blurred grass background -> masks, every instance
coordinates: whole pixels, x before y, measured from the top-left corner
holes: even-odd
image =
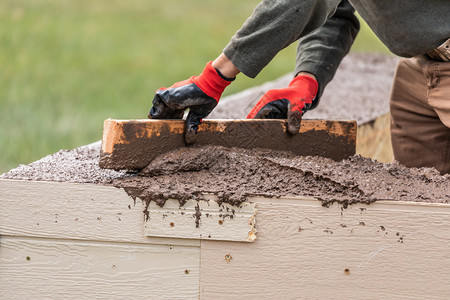
[[[107,118],[146,118],[154,91],[161,86],[166,86],[200,72],[206,62],[216,57],[260,1],[256,0],[198,0],[192,1],[170,0],[161,1],[147,0],[76,0],[1,0],[0,8],[0,174],[22,163],[26,164],[61,149],[71,149],[101,139],[103,120]],[[254,80],[241,76],[226,90],[227,95],[273,79],[293,70],[296,44],[281,52],[276,59]],[[375,52],[388,52],[366,25],[362,24],[362,29],[352,51]]]

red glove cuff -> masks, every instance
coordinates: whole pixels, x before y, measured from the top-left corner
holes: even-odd
[[[298,75],[290,82],[289,87],[294,87],[297,89],[302,91],[302,95],[307,96],[307,99],[304,99],[306,103],[311,103],[314,98],[315,98],[318,91],[318,82],[313,78],[307,75]]]
[[[311,104],[316,96],[318,89],[318,85],[317,81],[313,78],[309,76],[305,75],[298,75],[290,82],[289,87],[286,88],[270,90],[263,95],[263,96],[253,108],[250,112],[247,117],[249,119],[255,118],[258,113],[269,103],[275,101],[283,99],[287,99],[291,104],[291,111],[300,111],[301,113],[306,104]]]
[[[232,81],[226,80],[219,75],[217,71],[212,65],[212,60],[206,64],[206,65],[202,73],[197,77],[193,78],[193,82],[207,95],[213,98],[218,102],[223,92],[227,86],[231,84]]]
[[[183,81],[178,82],[174,84],[168,88],[163,87],[157,90],[166,90],[171,88],[175,88],[179,87],[193,83],[197,85],[207,96],[214,98],[218,102],[224,90],[232,81],[226,80],[219,75],[217,71],[212,65],[212,60],[206,64],[206,65],[202,73],[198,76],[193,76]]]

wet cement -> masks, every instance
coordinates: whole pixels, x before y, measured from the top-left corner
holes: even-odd
[[[407,168],[396,163],[384,164],[357,156],[338,162],[327,158],[307,156],[296,156],[287,152],[265,150],[261,149],[251,150],[213,146],[183,148],[177,149],[160,156],[139,173],[129,173],[100,169],[98,165],[100,150],[100,141],[93,144],[68,151],[64,150],[44,158],[29,165],[23,165],[0,176],[0,178],[70,182],[93,183],[124,188],[129,195],[147,202],[154,201],[160,205],[170,198],[179,200],[182,205],[187,199],[202,199],[205,193],[217,195],[219,201],[237,205],[251,196],[262,196],[274,198],[285,196],[310,196],[321,200],[324,206],[336,201],[346,205],[359,202],[368,203],[378,200],[431,202],[449,203],[450,199],[450,175],[441,176],[434,168]]]
[[[27,165],[20,165],[16,168],[4,174],[0,175],[0,179],[4,178],[9,179],[24,180],[47,181],[63,182],[84,183],[106,184],[111,183],[114,178],[122,178],[128,174],[124,171],[118,171],[102,169],[98,165],[100,154],[101,141],[94,143],[71,150],[61,150],[53,154],[46,156],[39,160]]]

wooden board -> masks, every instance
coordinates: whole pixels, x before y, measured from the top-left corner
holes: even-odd
[[[369,205],[353,205],[344,210],[339,204],[325,209],[317,200],[273,199],[254,199],[257,203],[258,214],[256,220],[257,238],[254,243],[246,244],[201,240],[201,266],[200,273],[201,299],[238,299],[243,295],[250,299],[450,299],[450,253],[447,248],[450,243],[450,204],[436,204],[380,201]]]
[[[216,145],[228,147],[236,147],[248,149],[255,148],[267,148],[275,150],[290,151],[298,155],[317,155],[339,160],[349,157],[355,153],[356,141],[356,121],[304,120],[299,134],[290,137],[286,131],[286,120],[205,120],[199,128],[196,145]],[[104,122],[104,127],[100,160],[99,164],[102,168],[117,169],[141,169],[148,165],[155,157],[174,149],[185,146],[184,137],[184,128],[185,124],[183,120],[115,120],[109,119]]]
[[[257,239],[252,243],[187,238],[175,238],[170,234],[165,237],[147,237],[144,215],[145,205],[138,199],[134,202],[124,191],[110,186],[48,182],[0,180],[0,299],[78,298],[88,295],[93,298],[212,299],[239,299],[244,295],[250,299],[327,299],[331,298],[370,299],[450,299],[450,253],[447,248],[450,243],[450,204],[435,203],[378,201],[369,205],[361,204],[352,205],[345,209],[339,205],[323,208],[320,201],[305,197],[293,197],[276,199],[256,198],[248,199],[256,208],[255,226]],[[160,211],[155,210],[155,216],[159,216]]]
[[[91,184],[84,184],[53,182],[40,182],[13,180],[0,180],[0,235],[37,237],[79,240],[97,240],[127,243],[147,243],[175,245],[199,246],[199,240],[159,238],[146,237],[144,233],[144,214],[145,204],[139,199],[135,201],[127,195],[125,191],[111,186],[103,186]]]
[[[358,126],[357,134],[356,153],[364,157],[374,159],[380,162],[389,163],[394,161],[393,149],[392,148],[390,130],[390,114],[387,113],[371,121]]]
[[[199,265],[199,247],[172,246],[164,245],[93,241],[85,241],[2,236],[0,250],[0,299],[198,299]]]
[[[104,299],[198,299],[199,266],[200,248],[199,240],[147,237],[144,233],[144,213],[145,205],[139,199],[135,201],[122,190],[109,186],[53,182],[40,182],[9,180],[0,180],[0,299],[81,299],[85,298]]]

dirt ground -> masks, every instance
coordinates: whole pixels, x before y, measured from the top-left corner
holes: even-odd
[[[346,204],[361,202],[369,203],[378,200],[392,200],[448,203],[450,199],[450,175],[441,176],[434,168],[407,168],[396,163],[384,164],[357,155],[339,162],[320,157],[296,157],[289,153],[257,149],[247,150],[214,146],[181,148],[165,154],[157,158],[146,168],[137,173],[99,169],[98,163],[100,152],[100,141],[74,150],[63,150],[28,165],[22,165],[0,176],[0,178],[86,183],[110,185],[125,189],[129,195],[148,201],[154,201],[161,205],[169,198],[178,199],[181,203],[190,198],[201,199],[204,193],[211,193],[217,195],[219,200],[237,205],[248,197],[257,195],[269,197],[292,196],[312,196],[322,201],[324,206],[336,201]],[[362,55],[351,55],[345,60],[332,83],[327,90],[318,109],[310,113],[308,117],[356,119],[361,123],[369,121],[375,117],[387,112],[390,83],[396,59],[378,55],[369,56],[370,64],[364,63]],[[214,118],[242,118],[243,108],[251,105],[260,98],[256,95],[245,103],[241,101],[238,107],[231,97],[221,105]],[[363,87],[368,89],[361,93]]]

